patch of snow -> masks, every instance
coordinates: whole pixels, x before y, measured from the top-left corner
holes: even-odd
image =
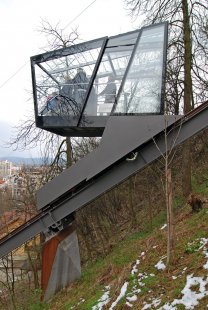
[[[127,306],[132,308],[134,306],[128,302],[126,302],[126,304]]]
[[[206,239],[206,243],[205,241],[203,247],[203,252],[205,256],[205,257],[207,260],[207,261],[203,266],[204,269],[208,269],[208,249],[205,245],[207,244],[208,240],[208,239],[203,238],[204,242]]]
[[[104,293],[98,301],[98,304],[92,307],[92,310],[102,310],[103,306],[104,306],[109,303],[110,299],[109,297],[110,291],[110,286],[107,286],[105,287],[106,291],[104,291]]]
[[[161,259],[155,266],[158,270],[164,270],[166,267],[164,263],[163,263]]]
[[[145,304],[141,310],[149,309],[153,309],[153,307],[156,308],[161,302],[162,301],[158,298],[156,299],[151,300],[151,303],[147,303],[149,304],[145,303]]]
[[[167,224],[165,224],[159,229],[161,230],[165,229],[167,226]]]
[[[161,303],[161,299],[157,298],[158,299],[154,299],[152,302],[152,304],[155,308]]]
[[[177,308],[171,305],[165,304],[167,305],[165,305],[161,308],[158,309],[161,310],[159,309],[165,310],[177,310]]]
[[[141,280],[146,278],[149,276],[145,273],[139,273],[138,276],[139,280]]]
[[[78,305],[85,302],[85,299],[83,298],[81,298],[79,303],[78,304]]]
[[[184,296],[180,299],[178,299],[174,300],[172,304],[174,305],[179,304],[184,304],[185,308],[188,309],[194,309],[194,305],[195,307],[198,303],[198,299],[199,300],[208,295],[208,292],[205,288],[208,283],[208,277],[206,280],[202,280],[204,279],[200,277],[193,277],[193,275],[189,275],[188,277],[187,275],[187,282],[183,290],[182,289],[182,293]],[[199,285],[199,293],[196,292],[191,290],[191,287],[198,285]]]
[[[136,286],[135,286],[132,291],[131,293],[134,294],[139,294],[141,291],[141,289],[137,289]]]
[[[180,299],[175,299],[172,303],[168,303],[160,308],[158,309],[161,310],[167,310],[178,309],[173,306],[177,305],[182,304],[185,306],[185,309],[194,309],[195,306],[199,303],[198,301],[206,296],[208,296],[208,290],[206,290],[206,286],[208,283],[208,276],[205,280],[201,277],[193,277],[193,275],[188,275],[186,284],[184,288],[181,292],[184,296]],[[192,287],[196,287],[197,284],[199,287],[199,292],[194,291],[196,290],[191,290]]]
[[[184,274],[187,269],[187,267],[183,268],[182,274]]]
[[[208,242],[208,238],[201,238],[200,241],[201,246],[200,247],[199,249],[205,248],[204,247]]]
[[[131,274],[133,275],[138,272],[137,266],[140,264],[140,260],[136,260],[136,262],[132,269]]]
[[[174,280],[178,278],[176,276],[172,276],[173,281]]]
[[[145,305],[141,310],[151,309],[151,304],[145,304]]]
[[[131,274],[133,275],[137,273],[138,273],[138,268],[137,267],[140,263],[140,259],[137,259],[136,262],[132,268]],[[144,261],[145,256],[144,258],[145,255],[145,252],[142,252],[140,255],[140,256]]]
[[[133,268],[131,272],[132,276],[133,275],[138,272],[138,268],[137,270],[136,266],[133,266]]]
[[[203,251],[205,255],[205,259],[206,257],[208,260],[208,249],[204,249]]]
[[[139,273],[138,276],[138,284],[141,286],[145,286],[145,283],[142,282],[142,280],[148,278],[148,274],[144,273]]]
[[[115,302],[114,301],[109,309],[110,310],[112,310],[117,304],[120,300],[121,299],[125,296],[127,289],[129,283],[127,282],[125,282],[122,287],[120,293]]]
[[[135,295],[127,297],[127,299],[129,302],[133,302],[137,300],[137,296]]]
[[[80,298],[80,301],[76,304],[78,305],[71,306],[70,309],[74,309],[75,308],[86,301],[85,300],[84,298]]]

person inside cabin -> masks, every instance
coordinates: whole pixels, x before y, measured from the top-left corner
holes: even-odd
[[[53,92],[47,97],[46,101],[46,105],[44,109],[42,110],[41,115],[50,115],[57,114],[59,103],[60,99],[57,92]]]
[[[82,109],[82,107],[84,103],[87,87],[88,89],[89,80],[83,68],[79,67],[76,74],[72,80],[74,87],[74,98],[76,102],[79,109]]]
[[[73,92],[74,88],[72,78],[68,75],[67,74],[64,78],[64,83],[60,91],[60,95],[64,97],[66,97],[66,99],[74,98],[73,97]]]
[[[64,78],[64,83],[59,92],[61,99],[61,106],[62,114],[72,114],[73,111],[74,113],[76,109],[75,104],[76,104],[74,96],[74,86],[72,78],[67,74]]]
[[[98,96],[102,96],[105,95],[105,98],[104,103],[114,103],[115,101],[116,93],[117,89],[115,81],[115,77],[112,75],[111,75],[108,77],[108,81],[106,86],[103,90]]]
[[[87,115],[93,116],[97,115],[97,96],[94,85],[93,85],[91,89],[90,94],[88,98],[86,106],[84,112]]]
[[[88,86],[89,81],[87,77],[86,73],[83,68],[79,67],[78,69],[77,67],[77,72],[73,79],[72,80],[74,84],[75,85],[79,88],[81,89],[85,89],[86,90]]]

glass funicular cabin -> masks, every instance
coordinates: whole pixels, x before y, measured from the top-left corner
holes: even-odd
[[[61,49],[48,52],[31,57],[32,76],[35,112],[36,126],[62,136],[102,136],[108,117],[115,115],[137,115],[162,114],[164,109],[163,96],[164,81],[168,26],[166,22],[142,28],[138,30],[111,37],[105,37]]]
[[[162,94],[163,96],[165,64],[167,41],[167,23],[163,23],[139,29],[140,30],[108,38],[99,39],[63,49],[31,57],[36,122],[37,126],[46,130],[65,136],[98,136],[103,134],[101,142],[98,147],[40,188],[37,193],[37,207],[40,212],[34,217],[0,240],[0,259],[39,233],[46,233],[50,228],[59,227],[60,223],[65,223],[76,210],[86,206],[105,193],[144,168],[169,150],[207,128],[208,110],[208,101],[185,115],[169,115],[164,119]],[[107,87],[113,92],[103,92],[107,83],[112,87]],[[76,73],[82,75],[84,79],[78,79]],[[65,86],[71,86],[67,94]]]

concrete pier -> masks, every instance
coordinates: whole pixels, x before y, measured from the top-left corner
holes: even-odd
[[[53,237],[44,244],[42,252],[42,268],[41,285],[43,292],[43,300],[47,301],[49,299],[57,292],[65,287],[75,280],[79,278],[81,274],[80,257],[79,251],[78,240],[75,228],[73,224],[63,230],[59,232]]]

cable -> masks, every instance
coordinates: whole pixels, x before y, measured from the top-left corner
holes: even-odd
[[[90,6],[94,4],[97,0],[92,1],[86,8],[85,8],[74,18],[62,29],[64,30],[71,24],[86,11]],[[22,65],[19,69],[6,80],[0,85],[0,89],[16,75],[20,71],[29,63],[29,59],[27,62]]]
[[[0,85],[0,89],[1,88],[10,80],[18,73],[20,72],[18,71],[20,71],[28,64],[29,60],[23,64],[18,70],[5,81]]]
[[[62,29],[64,30],[71,24],[79,17],[92,5],[98,0],[95,0],[93,1],[84,9],[71,21]]]

